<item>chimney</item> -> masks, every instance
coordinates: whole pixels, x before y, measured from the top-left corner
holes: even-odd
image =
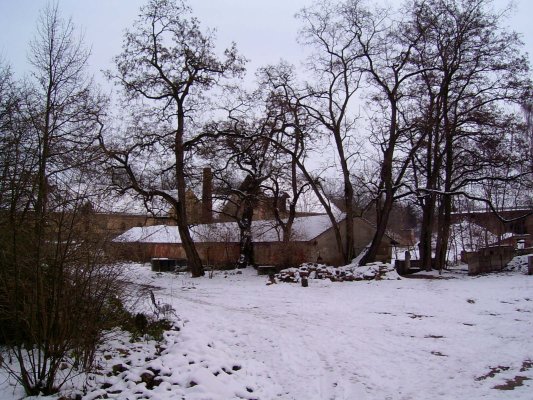
[[[283,192],[276,200],[276,204],[280,213],[283,215],[286,215],[287,211],[287,200],[290,196],[287,193]]]
[[[283,192],[280,199],[280,203],[278,206],[280,211],[285,214],[286,212],[287,214],[287,200],[290,196],[287,193]]]
[[[201,223],[207,224],[213,222],[212,206],[212,173],[211,168],[207,167],[203,169],[202,199],[201,218]]]

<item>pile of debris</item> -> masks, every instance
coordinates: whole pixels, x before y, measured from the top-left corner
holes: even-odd
[[[362,266],[355,264],[351,264],[340,267],[335,267],[314,263],[305,263],[296,268],[290,268],[282,270],[274,276],[275,282],[284,282],[297,283],[304,279],[328,279],[334,282],[370,280],[396,280],[401,279],[392,264],[376,262]]]

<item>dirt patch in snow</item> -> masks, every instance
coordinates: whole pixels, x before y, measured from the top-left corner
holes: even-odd
[[[507,380],[505,384],[499,385],[494,386],[493,388],[499,390],[514,390],[516,387],[523,386],[523,382],[527,380],[530,380],[530,378],[523,376],[515,376],[513,379]]]

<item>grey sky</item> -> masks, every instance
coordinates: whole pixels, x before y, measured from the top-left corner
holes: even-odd
[[[190,0],[189,3],[204,27],[217,28],[220,47],[226,46],[232,41],[236,42],[241,53],[251,61],[247,68],[252,75],[257,67],[270,63],[275,63],[282,58],[297,64],[304,56],[304,52],[296,42],[299,21],[294,18],[294,14],[304,6],[310,4],[312,0]],[[63,16],[72,18],[76,26],[84,30],[86,44],[92,48],[91,70],[100,81],[100,70],[111,67],[111,58],[120,51],[123,30],[130,25],[137,15],[139,7],[146,0],[58,0]],[[27,68],[26,60],[29,42],[33,35],[35,24],[39,10],[46,4],[46,0],[0,0],[0,56],[12,64],[18,75]],[[516,8],[509,22],[510,27],[521,34],[526,44],[525,48],[533,63],[533,0],[515,0]],[[500,8],[507,4],[508,0],[494,0],[495,6]],[[388,0],[392,3],[398,0]]]
[[[251,73],[259,66],[276,62],[283,58],[295,63],[303,57],[301,48],[296,44],[297,22],[294,18],[294,14],[309,1],[305,0],[274,0],[266,1],[244,0],[192,0],[188,3],[193,7],[193,12],[200,20],[203,27],[216,28],[221,51],[233,41],[237,43],[239,51],[252,62],[247,66]],[[89,1],[71,0],[59,0],[59,6],[63,16],[71,17],[76,26],[85,32],[85,42],[92,48],[91,69],[98,76],[99,70],[111,67],[111,58],[120,51],[124,29],[128,27],[136,17],[140,6],[146,0],[93,0]],[[26,67],[28,43],[33,36],[35,24],[39,11],[46,4],[46,0],[0,0],[0,54],[18,70]]]

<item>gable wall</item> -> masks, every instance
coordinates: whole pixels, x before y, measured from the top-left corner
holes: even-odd
[[[316,248],[324,262],[328,264],[338,266],[344,264],[342,256],[337,250],[337,246],[333,228],[330,228],[316,238]],[[356,256],[371,243],[375,230],[375,228],[361,218],[356,218],[354,221],[354,249]],[[389,262],[391,258],[392,248],[390,238],[385,236],[378,251],[377,261]],[[345,229],[345,220],[340,223],[341,234],[343,237],[343,246],[346,242],[343,233]]]

